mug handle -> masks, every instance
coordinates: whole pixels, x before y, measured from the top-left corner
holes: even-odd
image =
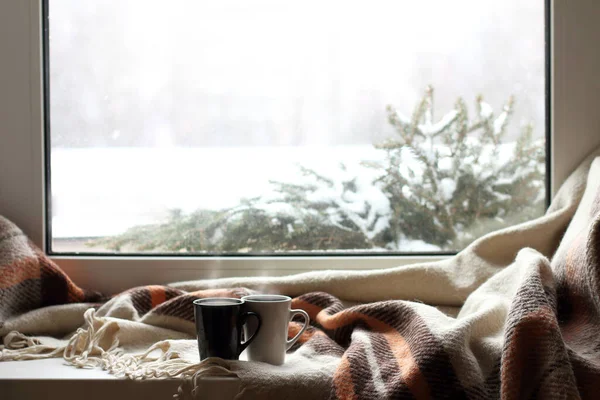
[[[238,353],[238,357],[254,339],[258,333],[262,325],[262,321],[260,315],[254,312],[249,311],[244,313],[240,315],[239,320],[239,324],[240,328],[239,330],[240,338],[239,336],[240,348]],[[242,330],[241,327],[247,322],[248,318],[252,316],[256,318],[258,323],[257,327],[252,336],[243,342],[241,342],[241,334]]]
[[[290,321],[292,320],[294,316],[298,315],[302,315],[304,317],[305,321],[303,326],[299,332],[295,335],[295,337],[290,340],[287,341],[287,345],[286,350],[290,350],[288,349],[299,339],[301,335],[307,328],[309,324],[310,320],[310,318],[308,314],[304,310],[298,309],[292,309],[294,310],[290,310]]]

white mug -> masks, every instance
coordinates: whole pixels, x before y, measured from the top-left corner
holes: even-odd
[[[262,322],[261,328],[252,342],[247,348],[247,359],[250,361],[257,361],[264,362],[275,365],[280,365],[284,364],[286,351],[298,340],[300,336],[306,329],[309,323],[310,319],[307,313],[303,310],[291,310],[291,297],[280,295],[250,295],[242,298],[244,301],[244,311],[254,312],[260,315]],[[303,316],[305,320],[304,325],[294,338],[287,340],[288,334],[288,326],[293,317],[298,314]],[[244,327],[245,336],[248,337],[252,335],[256,328],[253,320],[249,320]]]

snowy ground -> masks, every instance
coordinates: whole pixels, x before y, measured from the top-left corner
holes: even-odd
[[[169,210],[176,209],[188,212],[198,209],[219,209],[237,206],[241,199],[272,194],[271,180],[298,184],[306,179],[300,173],[299,165],[309,168],[336,182],[332,190],[314,192],[312,196],[339,197],[341,182],[355,176],[359,189],[352,199],[340,199],[348,210],[364,207],[365,202],[371,206],[372,217],[385,214],[387,198],[370,184],[378,172],[361,165],[361,161],[377,161],[384,158],[385,152],[368,145],[360,146],[314,147],[193,148],[111,148],[89,149],[56,149],[52,151],[51,181],[52,185],[52,235],[57,251],[74,251],[74,246],[85,252],[85,238],[117,235],[134,226],[160,222],[166,218]],[[421,241],[408,240],[400,245],[404,251],[436,251],[430,245]],[[505,163],[512,154],[513,144],[503,144],[498,163]],[[403,167],[412,165],[409,156]],[[381,219],[377,222],[386,223],[387,219]],[[339,168],[343,163],[347,169]]]
[[[384,154],[368,145],[363,146],[333,147],[191,148],[111,148],[89,149],[56,149],[52,151],[51,179],[52,187],[52,233],[54,238],[100,237],[118,234],[135,225],[159,222],[166,214],[167,210],[178,208],[186,212],[201,208],[216,209],[236,206],[241,198],[263,195],[271,191],[269,180],[296,182],[299,178],[298,163],[334,178],[341,173],[339,163],[356,167],[362,160],[376,160]],[[361,167],[362,174],[374,172]]]

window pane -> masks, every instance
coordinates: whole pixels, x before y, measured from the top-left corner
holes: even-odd
[[[231,254],[321,252],[340,254],[363,252],[421,253],[457,251],[487,232],[539,216],[545,209],[545,80],[544,1],[421,0],[325,1],[283,2],[279,0],[157,1],[117,0],[49,0],[49,92],[51,183],[51,243],[53,252],[86,252]]]

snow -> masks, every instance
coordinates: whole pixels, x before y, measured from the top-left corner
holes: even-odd
[[[453,197],[454,193],[456,189],[456,183],[453,179],[449,178],[445,178],[440,181],[440,187],[442,198],[447,201],[450,201]]]
[[[497,161],[498,165],[504,165],[512,161],[516,145],[516,143],[504,143],[499,145],[497,151]]]
[[[515,179],[515,177],[513,176],[511,177],[506,177],[497,179],[494,184],[497,186],[501,186],[510,185],[514,183]]]
[[[396,242],[397,249],[401,249],[405,252],[438,252],[442,250],[439,246],[427,243],[421,240],[408,239],[404,237]]]
[[[541,190],[540,189],[535,200],[533,201],[536,202],[541,202],[545,200],[546,196],[546,192],[545,188]]]
[[[494,120],[493,125],[493,130],[495,134],[499,134],[501,132],[504,125],[508,117],[508,111],[504,111]]]
[[[503,201],[508,201],[512,199],[512,195],[511,197],[510,195],[498,192],[494,192],[494,194],[498,200]]]
[[[370,145],[354,146],[320,147],[172,148],[96,148],[92,149],[62,148],[52,150],[52,233],[55,238],[96,237],[120,234],[132,226],[161,222],[167,218],[171,209],[180,209],[185,213],[201,208],[216,209],[236,207],[241,199],[273,194],[270,181],[297,182],[302,178],[297,164],[320,171],[337,181],[347,177],[339,167],[340,162],[350,165],[357,165],[364,160],[382,160],[385,154]],[[265,210],[285,212],[291,207],[283,203],[261,204]],[[375,170],[364,168],[365,180],[374,177]]]
[[[117,235],[134,226],[164,222],[168,218],[172,209],[180,209],[184,214],[199,209],[220,209],[238,207],[242,199],[261,198],[261,202],[255,205],[273,216],[270,222],[274,225],[282,224],[276,214],[292,214],[299,211],[282,200],[270,181],[288,182],[301,185],[314,184],[314,190],[306,194],[309,201],[318,201],[331,206],[327,210],[331,223],[343,229],[349,229],[341,225],[343,220],[350,221],[371,240],[387,228],[392,214],[390,200],[373,182],[379,176],[380,171],[362,166],[361,161],[383,162],[387,153],[367,144],[357,146],[313,147],[186,148],[128,148],[56,149],[52,151],[52,234],[54,238],[81,238]],[[401,150],[400,174],[409,182],[401,190],[406,197],[412,196],[411,186],[423,184],[424,164],[409,147]],[[515,148],[514,142],[491,148],[482,148],[482,157],[498,167],[510,162]],[[439,247],[419,241],[402,238],[397,248],[407,251],[440,251]],[[436,143],[430,152],[444,155],[438,161],[438,169],[451,173],[454,160],[445,146]],[[451,200],[456,190],[456,182],[448,176],[439,182],[438,191],[444,200]],[[300,172],[299,164],[325,177],[325,181]],[[521,174],[501,179],[497,183],[509,183]],[[292,233],[295,228],[293,224],[286,224],[287,232]],[[469,166],[469,160],[463,160],[462,165]]]
[[[422,161],[418,159],[416,155],[411,148],[405,147],[401,149],[400,158],[401,156],[402,163],[399,167],[399,172],[403,178],[409,182],[414,183],[422,182],[423,175],[425,170],[425,166]]]
[[[252,205],[256,208],[260,209],[272,215],[279,214],[291,214],[295,211],[294,207],[290,204],[278,201],[264,201],[260,203]],[[247,206],[243,208],[248,208]]]
[[[437,123],[433,123],[429,121],[423,124],[419,124],[418,128],[423,134],[427,136],[432,135],[434,136],[440,133],[450,125],[456,118],[458,114],[458,110],[452,110],[441,118]]]
[[[444,157],[439,159],[438,164],[438,169],[441,171],[445,171],[443,172],[449,171],[453,168],[454,160],[450,157]]]
[[[394,117],[400,122],[406,125],[410,125],[411,123],[411,119],[405,115],[397,111],[394,111]]]
[[[388,226],[391,213],[391,208],[389,200],[381,190],[372,183],[376,176],[376,172],[372,170],[368,171],[357,163],[345,167],[341,174],[337,172],[337,179],[332,179],[333,185],[322,184],[306,196],[308,201],[327,203],[338,206],[329,210],[331,222],[338,226],[344,218],[350,219],[369,239],[373,238]],[[354,182],[355,191],[344,189],[344,182]],[[314,183],[314,180],[305,180],[298,183]]]
[[[488,103],[483,101],[480,101],[479,106],[480,104],[480,117],[485,120],[491,118],[493,114],[493,110],[492,106]]]
[[[413,184],[417,184],[423,181],[423,175],[425,171],[425,165],[417,157],[411,149],[406,147],[401,149],[401,155],[402,163],[399,167],[399,172],[404,179]],[[481,152],[481,160],[483,160],[497,166],[502,166],[511,161],[514,154],[515,143],[504,143],[494,148],[490,146],[483,148]],[[487,178],[484,173],[494,173],[488,169],[485,171],[481,169],[479,165],[475,163],[474,157],[468,155],[460,164],[473,167],[474,173],[481,178]],[[454,159],[451,157],[440,157],[437,164],[440,171],[449,172],[453,169]],[[442,155],[448,153],[448,147],[441,145],[434,145],[433,151],[428,153],[437,152]],[[478,145],[477,139],[469,137],[465,140],[470,141],[469,145]]]

